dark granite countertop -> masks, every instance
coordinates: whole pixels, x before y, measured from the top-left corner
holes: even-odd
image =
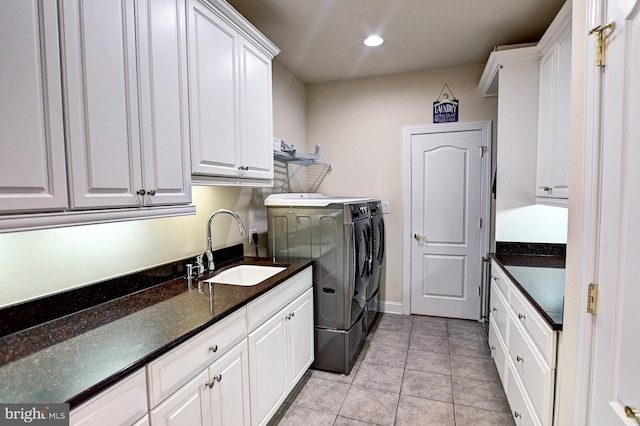
[[[70,315],[40,324],[0,338],[0,401],[4,403],[46,403],[67,402],[74,407],[210,326],[304,269],[311,265],[310,260],[283,264],[287,269],[257,285],[248,287],[218,284],[205,285],[202,292],[198,291],[197,284],[189,291],[186,278],[177,278]],[[205,279],[239,263],[275,265],[266,259],[244,258],[201,278]],[[64,338],[49,338],[64,333]]]
[[[491,256],[545,320],[553,330],[562,330],[565,281],[565,256],[512,254],[498,253]]]

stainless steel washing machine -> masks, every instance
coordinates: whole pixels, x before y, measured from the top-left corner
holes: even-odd
[[[286,262],[290,259],[314,259],[313,271],[315,330],[315,357],[313,368],[348,374],[353,366],[357,354],[366,335],[366,328],[364,315],[371,272],[371,242],[372,234],[368,203],[371,199],[364,198],[326,197],[319,194],[275,194],[266,199],[270,256],[277,262]]]
[[[366,333],[368,334],[378,314],[380,285],[382,277],[382,268],[384,260],[385,250],[385,231],[382,207],[381,201],[373,201],[369,203],[372,238],[371,239],[371,262],[370,279],[367,291],[367,300],[365,314]]]

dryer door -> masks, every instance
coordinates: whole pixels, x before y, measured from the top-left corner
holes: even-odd
[[[384,251],[385,233],[384,222],[382,214],[377,214],[371,216],[372,230],[372,263],[370,283],[368,287],[367,295],[367,299],[371,298],[379,287],[380,281],[380,271],[384,256]]]

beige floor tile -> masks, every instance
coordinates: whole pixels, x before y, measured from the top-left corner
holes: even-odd
[[[451,355],[451,372],[454,377],[462,377],[480,380],[499,382],[499,377],[493,359],[488,357],[486,358],[476,358],[464,356],[459,356]]]
[[[395,425],[398,426],[420,426],[437,425],[442,426],[447,425],[454,426],[455,424],[453,404],[443,402],[409,396],[405,395],[401,395],[399,401]]]
[[[378,329],[375,333],[371,342],[383,344],[389,346],[394,346],[401,347],[405,348],[409,346],[410,331],[405,331],[401,332],[392,330]]]
[[[404,372],[403,368],[389,366],[362,362],[358,370],[358,372],[352,384],[355,385],[395,393],[400,393],[401,384]]]
[[[448,353],[426,352],[425,351],[409,349],[405,366],[406,369],[425,371],[449,375],[451,374],[451,369],[450,356]]]
[[[455,405],[456,426],[515,426],[515,423],[511,414],[479,409],[474,407],[470,407],[461,405]]]
[[[449,347],[451,355],[473,357],[491,357],[490,349],[487,342],[478,339],[456,338],[449,337]]]
[[[342,383],[335,381],[320,379],[311,377],[307,382],[304,388],[299,392],[297,396],[292,402],[292,404],[308,408],[332,413],[337,415],[347,393],[350,385],[346,383]]]
[[[404,368],[406,360],[408,348],[384,345],[381,341],[377,341],[371,343],[368,347],[363,360],[365,362]]]
[[[435,373],[412,370],[405,370],[401,388],[401,394],[441,401],[450,403],[454,402],[452,388],[452,379],[450,375],[444,375]]]
[[[497,382],[472,379],[467,378],[453,377],[453,391],[454,403],[462,405],[495,411],[510,413],[510,408],[501,383]]]
[[[432,352],[445,353],[449,354],[449,347],[448,338],[445,336],[432,336],[428,335],[412,334],[409,346],[410,349],[427,351]]]
[[[353,385],[350,389],[340,411],[339,415],[345,417],[373,423],[380,425],[394,425],[398,403],[399,394],[372,389]]]
[[[332,426],[334,423],[337,415],[321,411],[310,409],[295,405],[291,405],[284,414],[277,424],[280,426],[298,426],[302,425],[309,426]]]

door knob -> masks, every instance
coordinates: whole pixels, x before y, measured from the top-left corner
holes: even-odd
[[[635,419],[635,420],[639,425],[640,423],[640,410],[630,406],[625,406],[624,409],[627,416],[627,417]]]
[[[426,238],[427,237],[419,233],[415,233],[414,236],[414,238],[418,241],[425,240]]]

